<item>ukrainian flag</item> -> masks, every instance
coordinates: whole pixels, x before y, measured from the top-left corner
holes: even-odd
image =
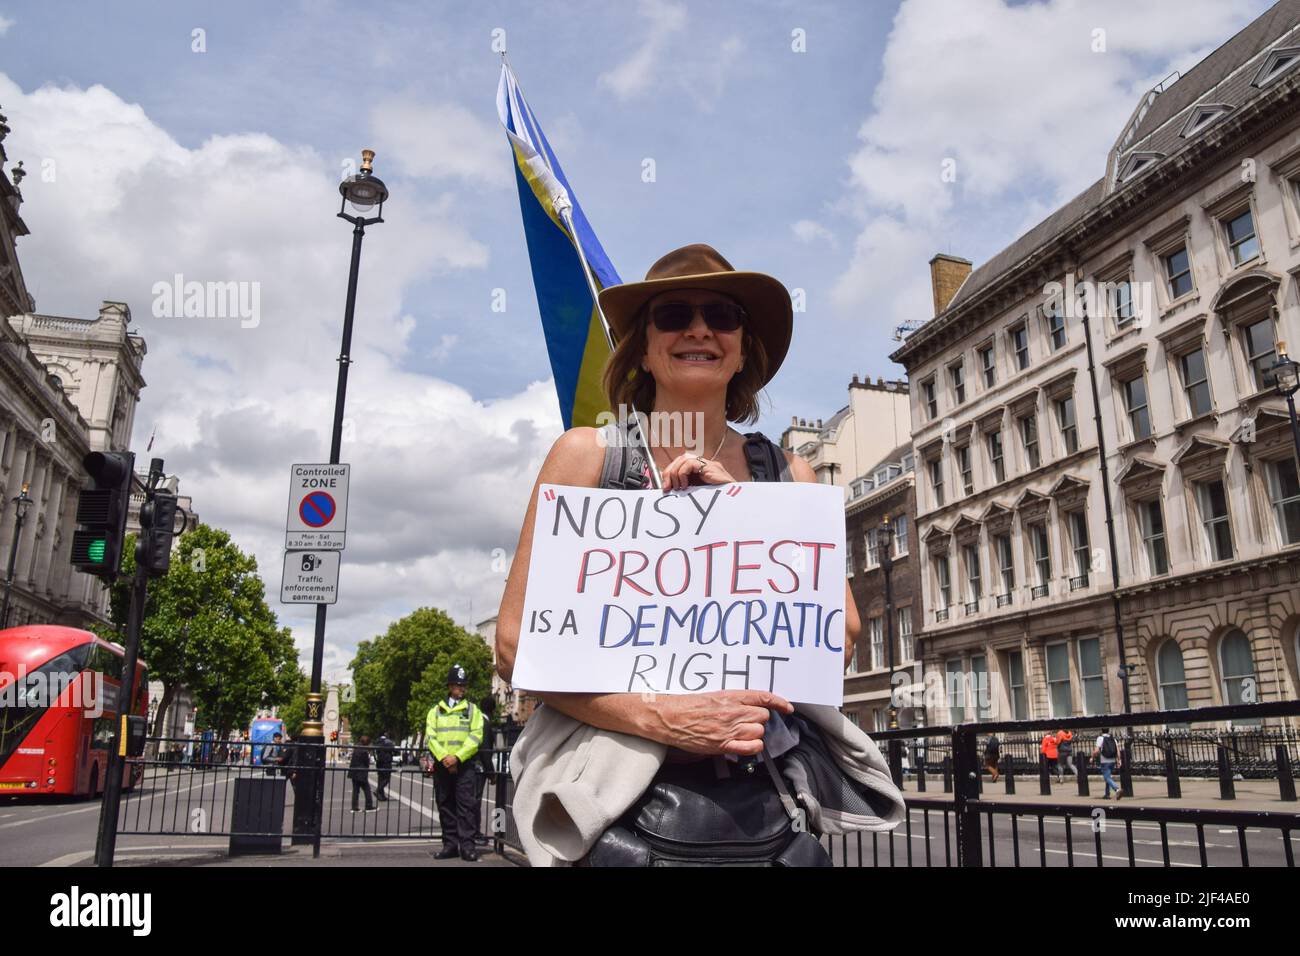
[[[576,234],[598,290],[622,283],[592,230],[510,68],[503,62],[497,97],[498,113],[514,152],[523,223],[540,314],[565,428],[596,425],[596,416],[609,408],[600,380],[610,352],[604,327],[585,276],[574,241],[555,206],[567,197]]]

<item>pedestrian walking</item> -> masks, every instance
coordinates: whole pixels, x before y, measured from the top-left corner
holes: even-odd
[[[364,792],[366,800],[365,812],[375,812],[377,808],[369,783],[370,753],[370,738],[366,735],[362,735],[353,750],[349,766],[349,778],[352,783],[352,813],[359,813],[359,795]]]
[[[478,859],[474,838],[477,827],[478,808],[475,804],[475,775],[468,762],[478,753],[483,737],[484,723],[482,711],[466,699],[467,673],[461,665],[455,664],[450,669],[447,681],[447,696],[429,709],[426,724],[426,741],[434,761],[434,780],[443,844],[442,850],[435,855],[435,859],[448,859],[458,855],[466,861],[473,862]]]
[[[1122,799],[1122,791],[1119,785],[1115,783],[1112,774],[1119,765],[1119,753],[1117,744],[1114,738],[1107,729],[1103,729],[1100,735],[1096,739],[1095,746],[1092,756],[1099,759],[1101,772],[1105,785],[1103,798],[1108,800],[1110,796],[1110,790],[1114,789],[1117,801]]]
[[[382,732],[376,742],[376,764],[378,780],[376,795],[377,800],[387,802],[389,798],[386,791],[392,776],[393,757],[396,745],[388,736],[386,732]]]
[[[996,734],[991,734],[987,742],[985,749],[985,766],[988,770],[991,778],[991,782],[996,782],[999,775],[1000,747],[1000,741]]]
[[[272,743],[265,747],[261,756],[261,760],[265,775],[274,777],[283,758],[283,735],[277,732],[273,734]]]
[[[1066,730],[1057,730],[1058,748],[1058,758],[1057,765],[1059,782],[1067,767],[1071,776],[1078,777],[1078,772],[1074,763],[1072,750],[1073,732]]]
[[[1040,752],[1046,760],[1047,766],[1049,770],[1056,768],[1058,784],[1062,782],[1057,764],[1058,758],[1058,740],[1056,735],[1049,731],[1042,739],[1040,747]]]

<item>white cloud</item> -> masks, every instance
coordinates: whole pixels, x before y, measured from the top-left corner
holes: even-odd
[[[511,183],[509,151],[505,134],[496,122],[488,122],[458,104],[445,103],[416,103],[400,99],[390,99],[380,103],[373,109],[371,126],[377,142],[383,142],[391,154],[384,158],[405,174],[433,179],[455,179],[501,186]]]
[[[6,36],[9,30],[15,23],[15,21],[0,14],[0,37]]]
[[[819,240],[835,244],[834,234],[822,224],[813,220],[803,219],[792,224],[792,233],[798,242],[808,244]]]
[[[638,6],[639,15],[649,21],[649,28],[644,40],[631,56],[616,67],[600,75],[598,84],[609,89],[620,99],[626,100],[649,91],[654,83],[671,36],[685,26],[687,16],[685,6],[663,0],[641,0]]]
[[[149,344],[135,438],[140,449],[156,424],[155,448],[205,521],[229,529],[242,547],[256,554],[273,608],[294,630],[300,650],[311,647],[313,610],[277,605],[289,464],[324,459],[328,451],[351,228],[337,220],[337,169],[330,159],[260,134],[215,136],[193,149],[181,146],[142,111],[103,87],[22,89],[0,73],[0,95],[13,130],[5,144],[12,160],[26,159],[23,215],[33,234],[19,241],[19,256],[39,311],[93,317],[101,298],[126,300],[133,308],[133,327]],[[467,227],[473,215],[456,192],[411,192],[385,210],[385,223],[367,232],[351,358],[343,459],[354,464],[348,543],[341,574],[341,602],[331,610],[326,659],[335,678],[356,644],[419,605],[445,606],[460,622],[494,613],[505,575],[493,550],[513,551],[528,490],[551,437],[561,430],[551,383],[537,383],[515,395],[483,403],[459,386],[410,370],[428,360],[408,354],[417,321],[403,309],[403,291],[434,274],[484,268],[489,252]],[[257,328],[241,328],[237,320],[156,318],[150,312],[151,286],[179,273],[189,280],[259,282],[262,314]],[[451,350],[456,336],[442,334],[439,349]]]
[[[941,0],[903,0],[883,54],[883,73],[872,97],[872,111],[859,130],[860,146],[849,159],[849,188],[835,208],[860,222],[852,256],[835,287],[833,301],[843,313],[875,315],[883,326],[930,315],[931,308],[925,264],[934,252],[958,243],[988,242],[986,225],[993,214],[1005,230],[983,254],[993,254],[1026,229],[1102,175],[1108,150],[1142,94],[1176,65],[1186,68],[1235,33],[1250,14],[1212,0],[1189,0],[1176,7],[1111,0],[1080,4],[1068,0],[1014,5],[1003,0],[973,0],[957,5]],[[1105,52],[1093,52],[1097,29],[1104,30]]]

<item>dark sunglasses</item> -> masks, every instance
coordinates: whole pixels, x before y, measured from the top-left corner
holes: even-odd
[[[733,332],[740,328],[746,315],[745,311],[738,303],[720,301],[694,305],[684,302],[667,302],[654,306],[650,311],[651,320],[660,332],[680,332],[690,327],[697,310],[711,330],[721,332]]]

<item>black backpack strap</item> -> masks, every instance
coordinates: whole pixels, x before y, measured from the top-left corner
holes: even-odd
[[[605,453],[599,487],[623,490],[643,490],[650,487],[646,450],[641,440],[639,425],[633,418],[623,426],[614,423],[604,426]]]
[[[745,453],[753,481],[794,481],[788,461],[780,448],[760,432],[745,434]]]

